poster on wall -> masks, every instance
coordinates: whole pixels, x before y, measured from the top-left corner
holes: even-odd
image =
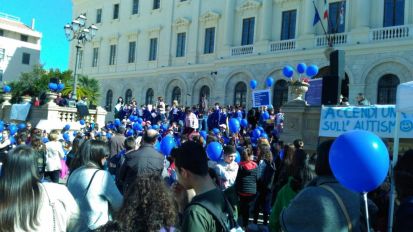
[[[358,106],[338,107],[327,107],[323,106],[321,112],[320,119],[319,136],[333,137],[337,137],[345,132],[353,130],[363,130],[372,132],[383,138],[393,138],[396,124],[396,114],[395,105],[373,105],[362,107]],[[413,138],[413,113],[401,113],[400,128],[400,138]]]
[[[256,107],[267,106],[271,105],[271,96],[270,89],[266,89],[268,90],[257,90],[252,92],[253,107]]]
[[[305,99],[307,103],[308,104],[312,106],[320,106],[322,101],[322,78],[317,78],[319,79],[313,79],[309,80],[309,84],[310,84],[309,88],[306,94]]]

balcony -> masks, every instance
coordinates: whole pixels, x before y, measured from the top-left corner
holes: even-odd
[[[254,46],[252,45],[243,45],[245,46],[232,47],[230,51],[230,56],[241,56],[251,54],[255,53],[254,52]]]
[[[291,50],[295,50],[296,46],[296,40],[294,39],[290,40],[287,40],[271,42],[269,46],[269,51],[272,52],[277,52]]]
[[[404,26],[384,27],[386,28],[372,29],[370,32],[369,37],[370,41],[382,41],[400,39],[404,39],[413,36],[412,28],[408,26],[402,25]]]
[[[335,34],[332,34],[328,35],[328,37],[324,35],[316,37],[316,42],[315,46],[318,47],[324,47],[329,45],[329,41],[328,38],[330,39],[333,46],[342,45],[347,44],[347,40],[348,36],[347,33],[339,33]]]

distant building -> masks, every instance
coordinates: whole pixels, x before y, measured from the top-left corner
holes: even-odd
[[[298,63],[315,64],[320,68],[319,77],[328,76],[329,62],[324,55],[328,42],[320,23],[313,26],[315,11],[311,0],[166,0],[88,0],[73,0],[73,18],[83,13],[87,15],[89,24],[94,23],[100,28],[93,41],[86,44],[80,54],[79,73],[99,79],[102,87],[102,104],[111,112],[117,98],[121,96],[127,101],[134,98],[141,104],[154,103],[157,96],[163,96],[167,105],[178,99],[180,104],[195,105],[205,95],[211,103],[252,105],[250,80],[258,80],[257,89],[264,89],[266,77],[272,76],[275,81],[272,91],[273,106],[280,107],[291,97],[288,81],[281,73],[285,64],[295,67]],[[357,93],[363,93],[372,104],[395,104],[396,87],[400,83],[413,80],[413,0],[349,0],[345,1],[327,0],[326,6],[322,0],[315,0],[322,22],[330,34],[334,48],[345,50],[345,78],[341,92],[355,105]],[[75,52],[74,41],[71,46],[70,67],[74,68]],[[323,17],[325,8],[329,11],[329,23]]]
[[[4,13],[0,13],[0,82],[8,82],[19,79],[21,73],[31,71],[34,65],[39,64],[40,56],[42,34],[39,32],[34,30],[34,18],[30,27],[22,23],[19,18]]]

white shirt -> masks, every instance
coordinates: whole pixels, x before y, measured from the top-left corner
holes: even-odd
[[[64,158],[64,151],[61,143],[57,141],[50,141],[45,144],[46,146],[46,166],[45,171],[50,171],[61,170],[62,166],[61,167],[61,162],[60,160]]]

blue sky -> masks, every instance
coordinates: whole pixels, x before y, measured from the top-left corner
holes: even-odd
[[[63,28],[65,24],[71,21],[72,15],[72,0],[0,0],[0,12],[6,13],[20,18],[21,22],[30,26],[32,18],[35,18],[35,30],[36,30],[42,33],[41,54],[41,62],[46,69],[54,68],[58,68],[63,71],[68,69],[69,49],[69,43],[66,39]]]

